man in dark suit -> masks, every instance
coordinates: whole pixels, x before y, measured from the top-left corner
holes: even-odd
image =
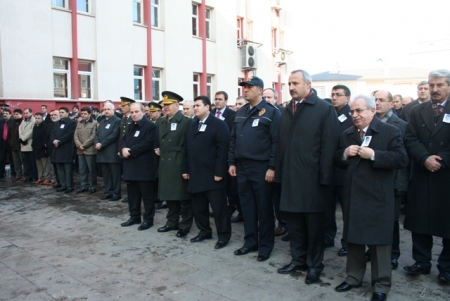
[[[450,108],[449,102],[450,90],[450,70],[436,70],[430,72],[428,81],[431,95],[431,101],[415,106],[411,111],[410,120],[407,126],[405,137],[405,144],[414,162],[411,184],[409,190],[404,227],[412,232],[413,252],[413,258],[416,264],[403,268],[410,274],[430,274],[433,242],[433,236],[442,237],[442,250],[438,260],[438,268],[439,272],[438,279],[444,283],[450,283],[450,192],[448,185],[450,181]]]
[[[343,181],[345,170],[337,167],[335,167],[334,176],[334,184],[332,190],[329,206],[325,214],[325,248],[334,246],[334,241],[337,233],[336,212],[336,204],[340,203],[342,209],[343,204]],[[331,103],[335,109],[337,114],[336,116],[339,124],[339,135],[343,133],[345,130],[353,125],[352,119],[349,114],[350,108],[348,104],[351,96],[351,91],[346,85],[337,85],[332,88],[331,95]],[[347,244],[341,237],[341,248],[338,252],[338,256],[347,256]]]
[[[243,221],[238,193],[237,183],[237,179],[227,174],[226,177],[227,189],[226,189],[228,201],[228,208],[232,223],[242,222]],[[228,98],[228,94],[224,91],[219,91],[215,93],[215,109],[212,110],[212,114],[217,118],[225,122],[227,125],[230,132],[231,133],[233,126],[236,112],[227,107]],[[235,211],[238,211],[238,215],[235,217],[231,217]]]
[[[110,199],[111,201],[115,201],[121,198],[121,160],[117,153],[119,149],[120,120],[114,113],[114,105],[110,103],[106,103],[104,106],[104,117],[99,124],[94,141],[94,144],[97,151],[97,163],[101,166],[104,183],[104,193],[100,200]]]
[[[418,99],[411,102],[407,104],[403,107],[401,117],[404,121],[409,122],[410,116],[410,112],[413,107],[419,104],[426,102],[430,99],[430,93],[429,88],[428,81],[421,81],[417,86]]]
[[[47,110],[47,105],[41,105],[41,112],[43,115],[43,122],[46,124],[48,124],[52,123],[52,120],[50,115]]]
[[[198,235],[190,240],[193,243],[212,238],[212,231],[209,221],[209,204],[213,211],[218,237],[215,249],[219,249],[225,247],[230,239],[231,235],[231,224],[228,213],[227,205],[226,192],[227,158],[230,136],[229,130],[225,123],[214,117],[210,112],[210,99],[206,96],[200,96],[194,99],[194,112],[196,119],[192,123],[186,134],[186,146],[185,157],[183,167],[183,178],[189,180],[188,189],[192,196],[192,203],[194,218],[197,226],[200,231]]]
[[[11,111],[5,107],[2,114],[3,118],[0,122],[0,178],[5,178],[5,170],[6,160],[9,155],[9,161],[12,162],[13,160],[11,153],[11,148],[9,144],[9,130],[11,121]],[[12,167],[10,172],[13,173]]]
[[[56,164],[57,168],[59,182],[61,187],[57,188],[58,193],[59,192],[71,193],[74,189],[73,176],[73,164],[74,142],[74,134],[76,127],[76,122],[68,117],[69,111],[67,107],[62,107],[59,109],[60,119],[55,125],[51,134],[51,140],[54,146],[53,152],[52,154],[53,160]]]
[[[120,143],[120,150],[123,158],[123,178],[127,183],[128,200],[130,215],[129,220],[121,224],[123,228],[134,224],[141,223],[141,198],[144,206],[143,222],[138,228],[139,231],[146,230],[153,226],[153,221],[155,213],[154,194],[156,183],[156,175],[154,163],[154,154],[157,128],[155,124],[144,117],[144,107],[142,104],[134,103],[130,105],[130,112],[132,121],[128,126],[126,135],[124,135]]]
[[[375,117],[376,107],[374,96],[357,95],[350,103],[352,118],[354,125],[345,131],[341,136],[339,149],[335,156],[335,161],[338,166],[346,169],[344,184],[344,237],[348,245],[347,268],[347,279],[334,289],[338,292],[344,292],[356,287],[361,286],[366,267],[365,252],[365,245],[368,245],[371,255],[371,281],[373,288],[372,301],[385,300],[391,286],[391,249],[394,220],[394,186],[395,170],[405,168],[408,163],[408,157],[402,141],[402,136],[400,130],[390,125],[384,123]]]
[[[178,230],[176,236],[181,238],[186,236],[189,232],[193,222],[193,216],[191,198],[187,190],[188,181],[182,178],[182,167],[184,155],[186,139],[186,132],[193,120],[183,115],[179,108],[179,104],[183,99],[180,95],[169,91],[162,92],[163,100],[161,104],[164,106],[164,112],[166,117],[157,123],[158,127],[159,147],[154,150],[160,156],[159,167],[159,179],[158,196],[160,200],[166,200],[169,209],[165,226],[158,228],[158,232],[166,232],[174,230]]]
[[[398,259],[400,256],[400,239],[399,222],[400,208],[402,201],[406,196],[409,179],[409,168],[404,168],[396,171],[394,188],[395,190],[395,208],[393,240],[391,254],[391,265],[392,269],[396,269],[398,266]],[[402,137],[404,136],[407,123],[393,114],[391,109],[394,104],[392,93],[383,90],[379,90],[374,95],[376,103],[376,115],[381,121],[394,126],[401,131]]]
[[[248,103],[236,113],[235,123],[232,130],[228,157],[229,173],[232,177],[237,177],[239,197],[241,204],[244,221],[244,228],[245,234],[243,247],[233,251],[236,256],[244,255],[252,251],[258,251],[257,261],[265,261],[269,258],[274,246],[274,216],[272,198],[272,184],[275,177],[276,149],[278,141],[280,113],[277,108],[263,100],[262,96],[264,84],[260,78],[253,76],[238,84],[243,87],[244,95]]]
[[[276,174],[281,180],[281,194],[280,209],[286,219],[291,238],[290,245],[292,260],[290,264],[278,269],[278,273],[285,274],[299,270],[308,271],[305,280],[306,285],[317,282],[324,267],[322,263],[324,252],[325,213],[331,200],[331,193],[334,169],[333,158],[338,146],[339,132],[339,123],[335,109],[331,104],[317,97],[311,88],[312,79],[308,72],[301,70],[294,70],[289,77],[289,88],[292,99],[289,105],[282,113],[280,129],[280,141],[277,153],[277,165]]]

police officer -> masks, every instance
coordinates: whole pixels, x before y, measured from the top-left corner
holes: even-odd
[[[260,78],[253,76],[239,84],[243,87],[245,99],[250,102],[237,111],[232,131],[228,162],[229,166],[229,174],[233,177],[237,176],[238,188],[244,222],[244,246],[234,252],[235,255],[244,255],[252,251],[259,250],[258,261],[266,261],[269,257],[274,245],[274,215],[271,197],[272,184],[275,176],[275,157],[280,118],[280,111],[274,106],[262,99],[264,83]]]

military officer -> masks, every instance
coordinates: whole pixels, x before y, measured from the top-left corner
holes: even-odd
[[[121,141],[123,136],[126,135],[128,125],[132,122],[132,120],[130,110],[130,105],[136,101],[132,99],[127,97],[121,96],[120,99],[121,99],[121,103],[120,107],[122,112],[122,117],[120,125],[120,128],[119,141]],[[122,200],[122,204],[128,202],[128,197],[127,197]],[[120,156],[120,153],[117,154]]]
[[[156,154],[160,155],[159,176],[159,190],[158,195],[160,200],[165,200],[168,205],[167,221],[165,226],[159,228],[157,232],[167,232],[173,230],[178,230],[177,237],[185,237],[189,232],[193,222],[193,214],[191,200],[190,196],[187,190],[188,181],[182,178],[182,168],[185,144],[186,144],[186,132],[193,120],[185,116],[179,109],[179,103],[184,99],[177,94],[169,91],[162,92],[165,117],[158,123],[159,147],[155,149]],[[181,222],[179,220],[181,215]]]

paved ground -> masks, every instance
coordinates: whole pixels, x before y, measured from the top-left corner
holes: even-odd
[[[276,246],[269,261],[261,263],[256,261],[256,253],[238,257],[233,255],[233,251],[242,246],[243,234],[242,224],[233,225],[233,235],[230,244],[222,250],[214,250],[215,239],[196,244],[189,243],[189,239],[198,234],[195,225],[187,238],[178,239],[173,232],[159,234],[155,228],[164,225],[166,210],[157,211],[154,227],[146,231],[137,231],[137,225],[123,229],[119,224],[128,218],[126,205],[119,202],[111,203],[99,200],[100,192],[93,195],[58,194],[50,187],[36,187],[30,184],[18,184],[2,179],[0,183],[0,300],[213,300],[370,300],[370,264],[362,287],[343,294],[334,293],[334,287],[342,282],[345,276],[345,258],[337,257],[338,246],[325,250],[325,266],[320,283],[308,286],[304,282],[304,272],[291,275],[278,275],[276,269],[290,262],[288,244],[276,237]],[[401,232],[402,253],[399,270],[393,271],[393,288],[388,296],[389,300],[450,300],[450,287],[438,284],[435,263],[430,275],[412,278],[405,275],[402,266],[412,264],[410,234],[406,231]],[[436,240],[433,255],[436,259],[442,247],[440,241]],[[339,223],[342,216],[338,213]]]

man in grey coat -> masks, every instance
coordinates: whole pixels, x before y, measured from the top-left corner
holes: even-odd
[[[341,136],[339,149],[335,157],[336,164],[342,168],[346,168],[344,187],[344,238],[348,243],[347,270],[347,279],[334,289],[338,292],[344,292],[356,287],[361,286],[366,267],[365,254],[365,245],[368,245],[371,256],[371,273],[373,290],[372,301],[385,300],[391,286],[391,249],[394,220],[394,186],[395,170],[405,168],[408,163],[408,157],[404,147],[400,130],[390,125],[384,123],[374,117],[376,109],[374,96],[357,95],[350,103],[350,111],[354,125],[345,131]]]
[[[395,207],[393,240],[391,254],[391,265],[392,269],[396,269],[398,266],[398,259],[400,256],[400,237],[399,222],[400,208],[402,201],[405,197],[408,189],[409,175],[409,168],[404,168],[397,171],[395,177],[395,182],[394,186],[395,192]],[[391,93],[380,89],[375,95],[376,105],[376,115],[381,121],[394,126],[400,130],[403,138],[405,132],[407,123],[398,117],[392,112],[393,102],[393,97]]]
[[[108,199],[111,201],[118,201],[121,197],[121,160],[117,153],[119,148],[120,123],[121,121],[114,113],[114,105],[110,103],[106,103],[103,110],[104,114],[104,118],[100,121],[94,141],[95,148],[97,151],[97,161],[101,166],[104,183],[104,195],[99,199],[104,200]]]

